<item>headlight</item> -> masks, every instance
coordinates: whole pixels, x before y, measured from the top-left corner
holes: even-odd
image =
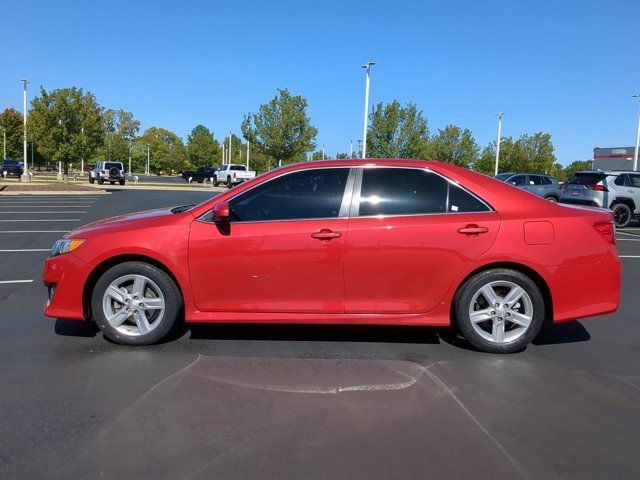
[[[55,242],[51,250],[51,257],[66,253],[74,251],[76,249],[86,241],[85,239],[62,239]]]

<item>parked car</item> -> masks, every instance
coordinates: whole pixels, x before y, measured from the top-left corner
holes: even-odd
[[[516,173],[503,173],[494,176],[499,180],[534,194],[552,202],[558,202],[560,197],[560,187],[558,181],[552,176],[544,174]]]
[[[237,164],[223,164],[216,172],[214,179],[214,186],[217,186],[221,183],[226,184],[228,188],[230,188],[243,182],[255,178],[256,174],[255,171],[248,171],[245,165]]]
[[[276,169],[200,204],[122,215],[80,227],[55,243],[44,267],[43,280],[49,293],[45,314],[50,317],[95,321],[106,337],[121,344],[147,345],[165,338],[183,313],[185,322],[323,323],[455,326],[472,345],[485,352],[517,352],[535,338],[545,321],[562,322],[616,311],[620,297],[620,267],[610,213],[602,210],[554,204],[477,173],[445,163],[404,160],[346,160],[299,163]],[[224,295],[220,295],[220,285],[211,279],[224,278]]]
[[[87,164],[86,166],[85,164],[83,171],[87,173],[88,173],[94,170],[95,169],[95,165],[93,165]]]
[[[23,168],[22,164],[19,160],[11,159],[4,159],[0,165],[0,173],[2,179],[4,176],[4,172],[6,172],[6,177],[20,178],[23,173]]]
[[[626,227],[632,219],[640,219],[640,173],[633,171],[603,171],[597,170],[577,172],[561,189],[561,195],[560,202],[565,203],[592,206],[613,209],[613,217],[616,227]]]
[[[117,182],[121,185],[125,185],[125,180],[126,178],[122,162],[104,161],[98,161],[89,173],[89,183],[93,184],[96,180],[101,186],[107,180],[112,186]]]
[[[218,168],[210,166],[211,167],[199,167],[195,170],[188,170],[183,172],[181,176],[187,181],[191,178],[194,182],[202,183],[206,179],[214,178]]]

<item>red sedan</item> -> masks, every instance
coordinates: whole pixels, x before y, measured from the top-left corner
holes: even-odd
[[[46,316],[95,321],[109,339],[127,345],[148,345],[164,338],[184,312],[185,322],[318,323],[453,326],[478,350],[507,353],[520,350],[536,337],[544,322],[559,322],[614,312],[620,303],[620,265],[609,211],[558,205],[481,174],[438,162],[399,160],[342,160],[304,163],[276,169],[197,206],[150,211],[111,218],[79,228],[55,243],[42,275],[49,292]]]

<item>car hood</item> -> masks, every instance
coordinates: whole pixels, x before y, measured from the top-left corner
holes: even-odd
[[[181,213],[173,213],[174,206],[170,208],[166,208],[150,210],[115,216],[90,223],[80,227],[65,235],[66,238],[85,236],[89,236],[96,233],[102,233],[108,230],[125,230],[138,228],[147,226],[151,224],[156,225],[161,222],[177,220],[177,217],[182,217]]]

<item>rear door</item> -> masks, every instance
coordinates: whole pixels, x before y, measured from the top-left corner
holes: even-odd
[[[438,304],[466,264],[487,250],[495,239],[500,223],[500,216],[482,201],[456,184],[427,169],[388,167],[364,167],[358,169],[345,248],[344,264],[347,313],[415,313],[430,311]]]
[[[640,174],[630,173],[628,176],[630,180],[631,185],[628,189],[632,198],[634,201],[636,207],[634,213],[638,212],[640,208]]]

